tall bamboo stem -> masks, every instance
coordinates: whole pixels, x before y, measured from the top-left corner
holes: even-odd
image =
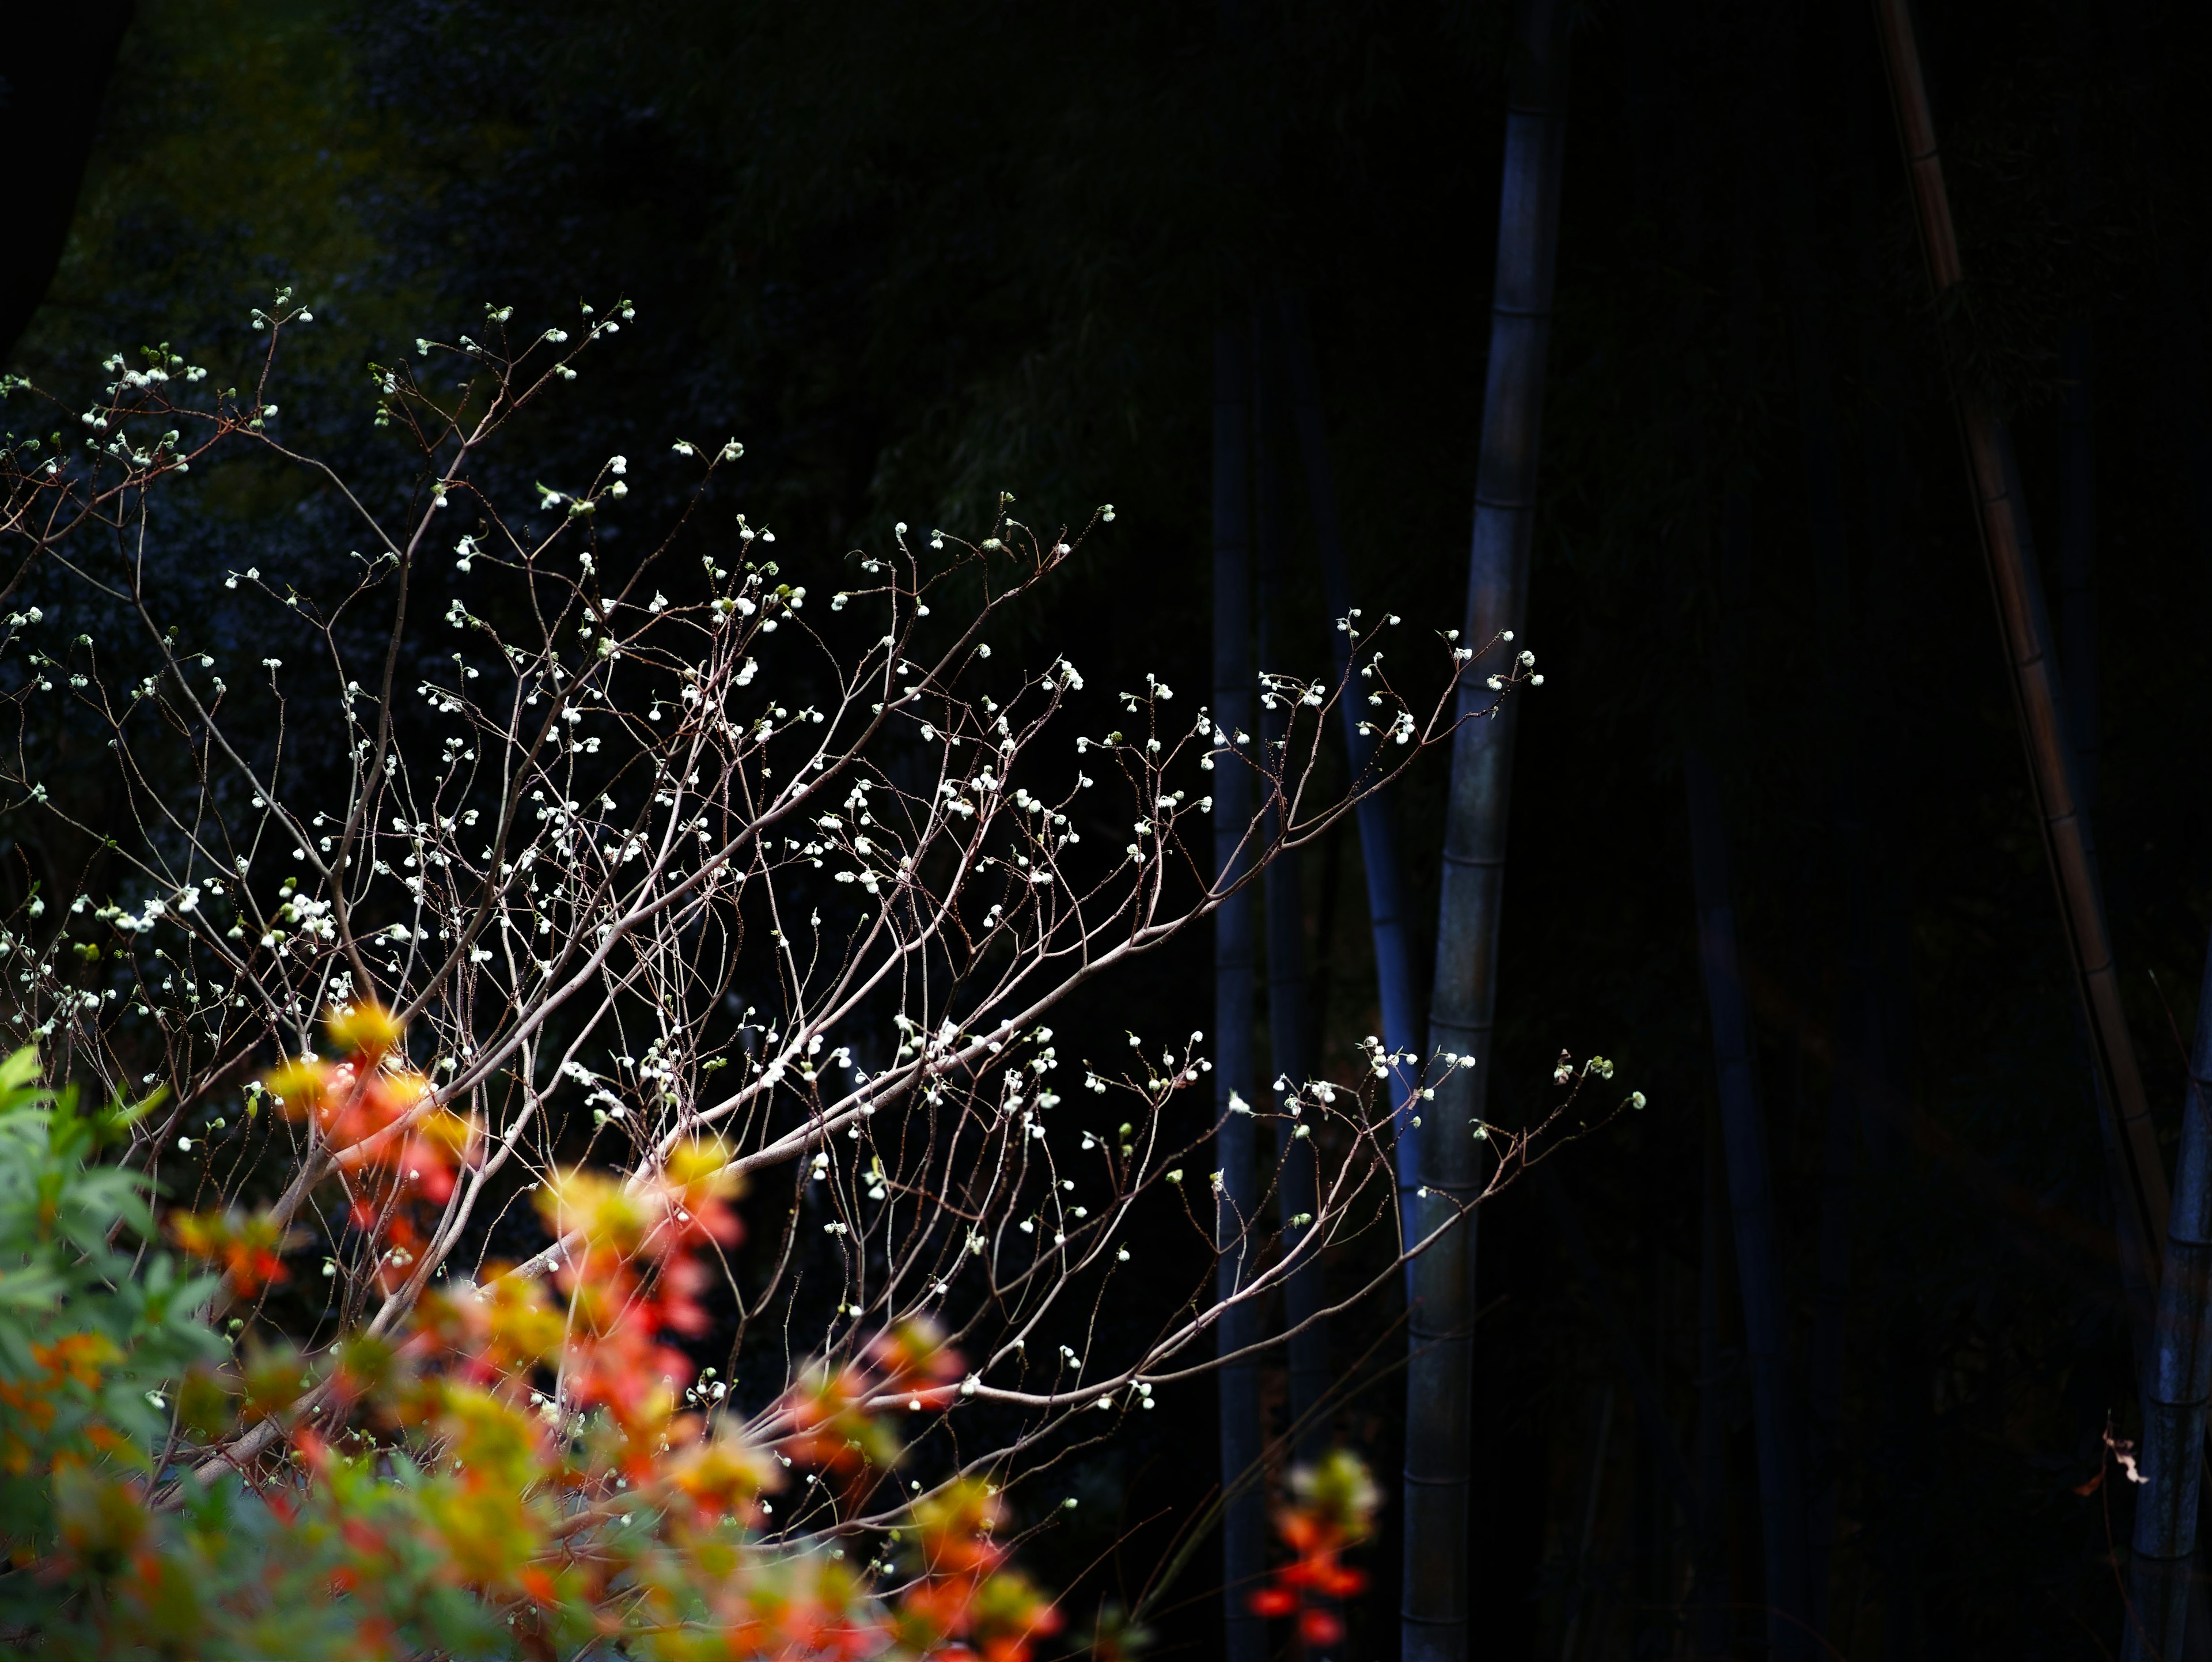
[[[1852,1226],[1863,1129],[1886,1068],[1874,929],[1861,731],[1854,682],[1861,657],[1852,612],[1850,552],[1844,524],[1841,455],[1817,259],[1809,169],[1802,125],[1786,104],[1784,109],[1790,330],[1798,402],[1808,543],[1812,554],[1824,721],[1828,737],[1833,868],[1844,901],[1838,1041],[1825,1128],[1816,1279],[1806,1368],[1807,1592],[1808,1617],[1817,1632],[1827,1629],[1829,1568],[1837,1534],[1843,1466],[1842,1418]]]
[[[2069,324],[2062,348],[2062,376],[2065,383],[2060,403],[2060,510],[2061,663],[2070,701],[2071,724],[2084,816],[2094,816],[2099,769],[2094,557],[2094,434],[2089,388],[2093,356],[2091,325],[2084,318]]]
[[[2184,1105],[2183,1130],[2159,1288],[2152,1376],[2145,1394],[2142,1469],[2146,1480],[2137,1495],[2130,1578],[2130,1612],[2123,1645],[2123,1662],[2162,1662],[2184,1658],[2191,1604],[2191,1562],[2196,1551],[2208,1398],[2212,1398],[2212,948],[2209,947]]]
[[[1753,1402],[1770,1655],[1793,1660],[1810,1654],[1803,1493],[1796,1428],[1789,1383],[1790,1364],[1765,1127],[1753,1080],[1749,1025],[1740,969],[1727,839],[1717,782],[1702,756],[1692,752],[1686,765],[1698,941],[1716,1062],[1729,1191]]]
[[[1343,691],[1339,704],[1351,777],[1365,780],[1373,768],[1379,734],[1360,732],[1364,706],[1355,692],[1351,630],[1337,626],[1349,621],[1353,601],[1334,472],[1328,445],[1307,314],[1300,297],[1285,289],[1280,299],[1291,397],[1308,491],[1309,509],[1321,565],[1336,683]],[[1356,813],[1367,895],[1383,1042],[1394,1055],[1419,1055],[1422,1037],[1410,925],[1405,907],[1397,827],[1389,793],[1373,789],[1360,799]],[[1390,1088],[1398,1195],[1402,1226],[1409,1239],[1415,1226],[1414,1194],[1419,1184],[1418,1145],[1412,1124],[1416,1068],[1402,1065],[1394,1070]],[[1406,1269],[1409,1297],[1414,1272],[1410,1263]]]
[[[1480,658],[1462,675],[1448,805],[1429,1048],[1475,1056],[1476,1067],[1451,1068],[1419,1117],[1420,1233],[1443,1233],[1417,1262],[1409,1324],[1401,1662],[1458,1662],[1467,1654],[1474,1200],[1481,1178],[1475,1137],[1492,1069],[1498,930],[1515,716],[1512,701],[1493,710]],[[1503,630],[1519,630],[1524,610],[1553,294],[1564,133],[1563,102],[1568,12],[1566,0],[1523,0],[1507,123],[1490,344],[1464,640],[1478,651]]]
[[[2051,656],[2041,588],[2024,550],[2008,434],[1985,393],[1954,370],[1953,388],[1972,482],[1983,542],[2046,848],[2099,1080],[2100,1112],[2114,1122],[2108,1133],[2124,1242],[2130,1227],[2137,1243],[2164,1241],[2169,1196],[2120,995],[2100,882],[2089,853],[2070,735],[2070,715]],[[1914,33],[1905,0],[1874,0],[1926,261],[1939,307],[1952,300],[1964,277]]]
[[[1279,850],[1263,872],[1269,1039],[1273,1080],[1294,1089],[1308,1077],[1312,1062],[1305,1020],[1304,909],[1300,868],[1294,851]],[[1255,319],[1254,454],[1255,458],[1260,667],[1282,670],[1278,656],[1282,649],[1287,532],[1280,467],[1279,374],[1267,347],[1278,332]],[[1328,1385],[1328,1331],[1318,1314],[1323,1305],[1321,1263],[1312,1257],[1291,1273],[1285,1287],[1284,1314],[1288,1330],[1289,1417],[1304,1427],[1294,1445],[1295,1458],[1310,1463],[1325,1452],[1329,1430],[1324,1417],[1312,1414]],[[1320,1208],[1316,1154],[1310,1137],[1296,1136],[1286,1117],[1275,1120],[1278,1196],[1285,1251],[1299,1243]],[[1270,792],[1263,821],[1271,848],[1283,837],[1282,746],[1290,728],[1290,706],[1279,697],[1261,713],[1261,734],[1266,746],[1262,787]]]
[[[1213,487],[1213,716],[1224,733],[1249,734],[1254,725],[1249,554],[1250,477],[1250,368],[1245,329],[1226,324],[1217,330],[1214,346]],[[1249,889],[1224,899],[1215,916],[1214,1107],[1217,1118],[1216,1158],[1222,1175],[1217,1196],[1218,1294],[1225,1300],[1240,1289],[1249,1269],[1245,1256],[1257,1199],[1253,1141],[1254,928]],[[1261,1662],[1265,1654],[1265,1629],[1247,1602],[1265,1568],[1264,1496],[1255,1484],[1229,1502],[1224,1520],[1224,1655],[1231,1662]],[[1261,1441],[1255,1370],[1249,1361],[1224,1367],[1218,1373],[1220,1480],[1225,1488],[1260,1459]],[[1217,887],[1237,886],[1250,870],[1251,774],[1237,761],[1224,761],[1214,776],[1213,831]],[[1247,1301],[1229,1307],[1217,1328],[1219,1354],[1247,1351],[1259,1336],[1258,1312]]]
[[[2094,326],[2087,308],[2068,324],[2061,344],[2059,429],[2060,657],[2069,694],[2082,811],[2094,823],[2100,760],[2097,719],[2096,605],[2094,575],[2095,531],[2094,425],[2090,387],[2094,362]],[[2062,103],[2061,138],[2067,182],[2067,218],[2080,234],[2089,210],[2082,155],[2082,96],[2077,86]],[[2078,44],[2088,33],[2078,5],[2064,8],[2071,34]]]
[[[1695,1450],[1698,1501],[1694,1534],[1692,1655],[1700,1662],[1719,1662],[1731,1654],[1737,1595],[1730,1582],[1727,1541],[1727,1397],[1734,1377],[1723,1334],[1728,1275],[1728,1233],[1724,1216],[1726,1178],[1717,1116],[1709,1110],[1705,1129],[1698,1295],[1698,1406]]]

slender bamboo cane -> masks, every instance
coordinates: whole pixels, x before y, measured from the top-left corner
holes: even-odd
[[[1451,1069],[1425,1110],[1419,1136],[1421,1232],[1445,1232],[1417,1263],[1409,1328],[1401,1662],[1457,1662],[1467,1654],[1474,1243],[1472,1206],[1480,1179],[1476,1127],[1495,1060],[1492,1045],[1499,916],[1515,720],[1511,703],[1492,711],[1479,658],[1462,680],[1448,805],[1429,1048],[1476,1056],[1475,1068]],[[1491,337],[1464,639],[1474,649],[1522,624],[1553,294],[1564,132],[1563,103],[1568,13],[1565,0],[1523,0],[1507,123]]]
[[[2094,335],[2086,314],[2073,324],[2063,348],[2062,459],[2062,649],[2075,721],[2084,815],[2094,821],[2100,759],[2097,702],[2094,415]],[[2160,288],[2171,350],[2164,354],[2173,399],[2174,427],[2181,440],[2197,558],[2212,557],[2212,425],[2208,425],[2203,326],[2176,239],[2164,237],[2158,252]],[[2209,1591],[2201,1544],[2185,1574],[2187,1623],[2165,1656],[2187,1662],[2212,1660],[2212,1591]],[[2135,110],[2148,123],[2160,107],[2142,3],[2118,8],[2119,29],[2136,91]],[[2067,102],[2065,140],[2069,182],[2069,215],[2077,224],[2087,217],[2086,174],[2080,155],[2082,100],[2077,94]],[[2172,201],[2166,147],[2154,133],[2141,148],[2152,200]],[[2077,40],[2088,34],[2089,13],[2076,2],[2066,9]]]
[[[2069,708],[2050,654],[2041,588],[2021,545],[2020,505],[2011,488],[2010,439],[1983,391],[1954,373],[1953,383],[1990,573],[2046,846],[2100,1087],[2100,1111],[2113,1123],[2106,1141],[2114,1153],[2118,1204],[2140,1243],[2164,1240],[2168,1200],[2166,1180],[2123,1008],[2099,880],[2089,853],[2070,739]],[[1964,275],[1907,0],[1874,0],[1923,248],[1939,306],[1953,298]]]
[[[1707,1111],[1701,1220],[1696,1447],[1698,1507],[1695,1515],[1693,1654],[1699,1662],[1717,1662],[1731,1654],[1736,1593],[1730,1585],[1726,1540],[1727,1473],[1726,1445],[1727,1393],[1733,1377],[1722,1334],[1727,1283],[1728,1233],[1724,1217],[1725,1175],[1717,1116]]]
[[[1245,329],[1226,324],[1216,332],[1214,348],[1213,485],[1213,715],[1227,733],[1249,734],[1254,725],[1249,556],[1250,472],[1250,368]],[[1214,1094],[1217,1119],[1218,1293],[1226,1299],[1241,1287],[1249,1269],[1243,1255],[1257,1202],[1253,1142],[1254,930],[1249,892],[1225,899],[1215,916]],[[1224,1520],[1224,1655],[1231,1662],[1260,1662],[1265,1654],[1265,1629],[1247,1602],[1265,1568],[1264,1497],[1255,1484],[1230,1501]],[[1218,1376],[1220,1476],[1226,1488],[1260,1458],[1261,1440],[1255,1370],[1249,1361],[1222,1368]],[[1250,868],[1250,775],[1243,767],[1219,768],[1214,788],[1213,827],[1217,882],[1225,886],[1238,882]],[[1218,1328],[1218,1346],[1224,1355],[1247,1350],[1258,1336],[1257,1311],[1248,1301],[1230,1307]]]
[[[2099,776],[2094,551],[2094,440],[2089,389],[2093,357],[2091,326],[2085,318],[2069,325],[2062,348],[2060,484],[2060,644],[2084,817],[2094,816]]]
[[[1838,1026],[1838,1056],[1830,1093],[1824,1139],[1820,1211],[1814,1306],[1807,1355],[1806,1525],[1808,1616],[1816,1632],[1826,1632],[1831,1564],[1837,1541],[1844,1469],[1843,1394],[1851,1251],[1851,1224],[1856,1200],[1861,1144],[1868,1105],[1878,1076],[1878,1059],[1869,1053],[1879,1044],[1879,1014],[1871,986],[1870,958],[1854,950],[1866,944],[1861,931],[1844,970],[1844,1007]]]
[[[1715,1054],[1735,1253],[1753,1397],[1770,1654],[1779,1659],[1810,1655],[1802,1488],[1796,1432],[1789,1390],[1790,1345],[1784,1315],[1765,1127],[1753,1081],[1748,1020],[1741,977],[1726,835],[1717,782],[1701,754],[1692,752],[1686,766],[1699,948]]]
[[[1884,1662],[1904,1662],[1923,1654],[1919,1581],[1926,1561],[1925,1512],[1917,1500],[1927,1468],[1915,1444],[1926,1379],[1912,1307],[1908,1248],[1898,1232],[1889,1231],[1880,1239],[1873,1263],[1876,1386],[1871,1399],[1879,1427],[1869,1460],[1869,1557],[1877,1571]],[[1876,1184],[1895,1185],[1905,1167],[1905,1124],[1913,1095],[1914,1018],[1909,902],[1901,880],[1897,826],[1879,821],[1868,827],[1882,1070],[1875,1078],[1863,1132],[1866,1169]],[[1907,490],[1905,458],[1893,424],[1878,417],[1863,421],[1858,432],[1865,570],[1863,629],[1869,640],[1894,634],[1899,619],[1903,543],[1899,506]],[[1878,411],[1893,398],[1899,377],[1892,338],[1872,308],[1861,307],[1852,350],[1863,411]],[[1859,165],[1850,174],[1850,238],[1858,251],[1855,279],[1869,293],[1884,282],[1879,174],[1872,165]],[[1885,735],[1899,731],[1893,696],[1880,678],[1872,678],[1857,706],[1869,777],[1881,777],[1893,753]],[[1862,105],[1852,101],[1844,142],[1851,154],[1869,160],[1877,155]]]
[[[2061,645],[2084,819],[2093,831],[2100,768],[2097,692],[2094,423],[2090,390],[2094,362],[2093,323],[2086,314],[2070,323],[2062,346],[2061,454]],[[2202,324],[2171,239],[2160,250],[2161,288],[2173,350],[2166,356],[2175,400],[2176,428],[2183,439],[2199,555],[2212,551],[2212,438],[2208,440]],[[2212,1613],[2200,1562],[2179,1574],[2185,1586],[2186,1648],[2166,1653],[2189,1662],[2212,1658]],[[2062,126],[2070,219],[2078,223],[2087,216],[2086,176],[2081,156],[2082,100],[2077,90],[2065,100]],[[2137,109],[2148,113],[2156,108],[2139,7],[2123,7],[2121,33],[2128,40],[2138,88]],[[2121,1255],[2130,1310],[2138,1314],[2148,1302],[2149,1251],[2131,1231],[2123,1230]],[[2158,1373],[2160,1342],[2139,1322],[2136,1336],[2147,1359],[2139,1370],[2148,1391]],[[2154,139],[2146,147],[2152,196],[2166,196],[2163,148]],[[2088,32],[2079,6],[2069,6],[2069,21],[2079,40]],[[2164,1483],[2168,1474],[2150,1472],[2154,1483]]]
[[[2090,389],[2094,362],[2094,326],[2087,310],[2068,323],[2061,344],[2059,429],[2060,655],[2066,684],[2084,817],[2094,820],[2099,770],[2097,715],[2096,601],[2094,581],[2095,527],[2094,429]],[[2062,101],[2061,137],[2067,184],[2067,218],[2079,234],[2083,228],[2089,207],[2081,153],[2083,98],[2077,85]],[[2072,35],[2079,42],[2088,33],[2077,5],[2063,9]]]
[[[1854,1211],[1863,1129],[1886,1069],[1872,914],[1872,888],[1855,678],[1860,657],[1851,607],[1850,552],[1844,528],[1840,450],[1816,255],[1810,184],[1802,131],[1793,108],[1782,112],[1790,176],[1785,187],[1790,327],[1798,403],[1808,543],[1814,559],[1815,628],[1830,756],[1832,858],[1844,900],[1838,1043],[1825,1126],[1816,1280],[1806,1369],[1807,1613],[1816,1632],[1826,1629],[1829,1564],[1837,1531],[1842,1476],[1843,1382]]]
[[[2123,1662],[2161,1662],[2184,1657],[2198,1519],[2208,1398],[2212,1398],[2212,948],[2209,947],[2184,1105],[2182,1136],[2159,1289],[2152,1377],[2146,1392],[2142,1469],[2146,1480],[2137,1495],[2130,1579],[2130,1615],[2123,1642]]]
[[[1270,861],[1263,874],[1271,1063],[1276,1084],[1294,1089],[1308,1077],[1311,1062],[1305,1024],[1304,908],[1300,870],[1294,851],[1283,850]],[[1280,465],[1279,379],[1268,346],[1277,332],[1255,318],[1254,453],[1256,463],[1256,538],[1259,598],[1257,636],[1261,668],[1278,670],[1286,612],[1284,592],[1286,533]],[[1303,1462],[1319,1458],[1329,1440],[1323,1417],[1310,1414],[1328,1388],[1328,1345],[1326,1322],[1313,1319],[1324,1304],[1321,1263],[1314,1258],[1290,1275],[1285,1288],[1291,1419],[1304,1427],[1294,1441],[1294,1457]],[[1310,1136],[1295,1136],[1287,1117],[1274,1121],[1279,1171],[1277,1202],[1282,1215],[1285,1251],[1297,1242],[1320,1210],[1316,1152]],[[1279,697],[1260,717],[1270,778],[1279,784],[1279,758],[1289,727],[1290,705]],[[1263,822],[1271,845],[1282,834],[1281,793],[1276,788]]]
[[[1594,1416],[1575,1559],[1566,1595],[1568,1608],[1560,1647],[1560,1662],[1574,1662],[1584,1615],[1596,1587],[1591,1562],[1606,1471],[1606,1453],[1610,1440],[1614,1403],[1614,1388],[1609,1382],[1601,1388]]]
[[[1285,288],[1280,299],[1291,403],[1302,454],[1310,517],[1321,563],[1337,685],[1346,690],[1339,704],[1351,775],[1362,779],[1372,765],[1380,734],[1361,731],[1362,704],[1350,691],[1354,681],[1351,655],[1352,631],[1337,625],[1350,619],[1352,596],[1335,484],[1327,440],[1307,314],[1301,296]],[[1362,798],[1356,812],[1368,900],[1383,1041],[1393,1055],[1419,1055],[1422,1039],[1411,931],[1405,907],[1397,827],[1389,793],[1376,790]],[[1416,1068],[1407,1064],[1393,1071],[1391,1093],[1400,1209],[1407,1239],[1413,1239],[1414,1192],[1419,1184],[1418,1146],[1412,1125]],[[1414,1267],[1409,1263],[1406,1274],[1410,1297]]]

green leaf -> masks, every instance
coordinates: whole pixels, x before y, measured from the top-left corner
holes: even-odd
[[[25,1045],[0,1062],[0,1111],[20,1106],[19,1103],[4,1100],[5,1095],[19,1092],[39,1078],[39,1061],[35,1045]]]

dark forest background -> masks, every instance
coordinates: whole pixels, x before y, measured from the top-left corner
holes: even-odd
[[[1844,896],[1869,883],[1889,1042],[1850,1229],[1829,1642],[1852,1657],[2108,1654],[2121,1630],[2117,1544],[2130,1527],[2124,1484],[2083,1489],[2136,1415],[2087,1056],[1943,380],[1946,349],[1999,400],[2017,441],[2069,691],[2084,709],[2094,830],[2136,1042],[2170,1149],[2212,895],[2212,409],[2204,363],[2207,22],[2178,5],[1924,0],[1916,9],[1970,283],[1943,316],[1929,299],[1871,18],[1857,0],[1589,0],[1577,12],[1529,629],[1547,681],[1521,711],[1492,1116],[1509,1122],[1547,1091],[1553,1058],[1595,1050],[1650,1103],[1577,1143],[1555,1167],[1607,1289],[1567,1252],[1534,1184],[1486,1207],[1480,1223],[1474,1534],[1475,1641],[1486,1656],[1659,1657],[1679,1653],[1688,1546],[1598,1306],[1625,1314],[1686,1444],[1701,1385],[1732,1391],[1728,1455],[1741,1649],[1764,1647],[1749,1404],[1723,1304],[1719,1374],[1701,1365],[1698,1296],[1716,1156],[1712,1055],[1697,961],[1681,759],[1713,758],[1735,846],[1736,905],[1802,1377],[1845,978]],[[1461,620],[1511,32],[1497,0],[1279,0],[1222,45],[1209,8],[1155,1],[586,6],[569,0],[142,0],[106,70],[112,7],[1,33],[5,124],[21,225],[9,367],[64,395],[90,387],[108,352],[171,341],[230,380],[257,350],[246,313],[282,283],[316,312],[283,397],[292,441],[375,475],[367,364],[473,326],[488,303],[543,324],[622,294],[638,307],[620,348],[532,435],[546,478],[678,435],[747,446],[738,490],[794,568],[885,539],[894,521],[981,534],[1008,490],[1029,518],[1115,521],[1032,623],[1037,653],[1064,650],[1103,685],[1204,686],[1212,336],[1222,307],[1288,283],[1305,295],[1357,594],[1423,628]],[[1212,1396],[1164,1393],[1068,1490],[1085,1500],[1030,1550],[1040,1574],[1126,1598],[1213,1482]],[[1378,1026],[1358,847],[1351,827],[1302,871],[1322,1064],[1341,1079]],[[1208,1025],[1204,944],[1109,987],[1081,1017],[1083,1032]],[[1339,1369],[1373,1375],[1337,1432],[1395,1474],[1401,1385],[1388,1367],[1395,1311],[1339,1326]],[[1271,668],[1328,671],[1328,619],[1304,519]],[[1444,769],[1400,794],[1416,920],[1433,920]],[[1213,1653],[1218,1604],[1200,1553],[1154,1621],[1160,1655]],[[231,548],[272,539],[311,506],[278,483],[210,496]],[[1822,566],[1808,507],[1808,422],[1832,433],[1844,547],[1841,584]],[[1395,1654],[1395,1548],[1386,1532],[1350,1654]],[[11,886],[67,861],[27,825],[5,826]],[[1838,745],[1866,765],[1839,798]]]

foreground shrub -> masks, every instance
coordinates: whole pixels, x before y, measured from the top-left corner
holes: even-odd
[[[1015,612],[1069,563],[1085,533],[1041,532],[1001,511],[976,541],[896,527],[884,551],[779,561],[771,529],[723,508],[744,447],[679,439],[549,484],[518,447],[633,316],[623,304],[512,335],[509,313],[372,374],[374,452],[351,475],[289,443],[274,391],[279,341],[312,320],[288,295],[253,318],[267,356],[228,390],[166,344],[125,365],[84,410],[15,380],[0,461],[0,543],[15,563],[0,638],[0,807],[40,863],[0,932],[7,1030],[118,1103],[157,1082],[167,1093],[68,1125],[54,1183],[103,1197],[67,1235],[26,1225],[57,1310],[117,1306],[82,1342],[2,1358],[22,1400],[15,1619],[89,1653],[156,1644],[273,1655],[355,1650],[860,1654],[966,1646],[1014,1662],[1057,1618],[1006,1563],[1006,1494],[1053,1459],[1262,1347],[1220,1336],[1328,1256],[1352,1269],[1335,1308],[1393,1284],[1426,1242],[1403,1233],[1391,1148],[1433,1075],[1473,1059],[1395,1055],[1370,1038],[1353,1081],[1215,1080],[1201,1031],[1121,1034],[1090,1056],[1054,1032],[1083,989],[1188,940],[1275,858],[1311,844],[1452,729],[1452,685],[1472,649],[1442,637],[1419,694],[1394,685],[1379,624],[1340,618],[1358,669],[1340,685],[1264,672],[1261,739],[1189,707],[1160,676],[1092,694],[1073,661],[994,662]],[[1334,790],[1322,742],[1346,699],[1378,748]],[[755,1284],[732,1269],[739,1185],[783,1190],[760,1208]],[[1497,1187],[1524,1164],[1533,1138],[1487,1127]],[[726,1372],[695,1369],[708,1332],[729,1342]],[[179,1202],[162,1232],[143,1208],[158,1185]],[[185,1278],[155,1235],[216,1273]],[[1272,1151],[1231,1175],[1227,1146]]]
[[[109,1238],[150,1235],[145,1178],[88,1159],[145,1109],[89,1115],[36,1084],[36,1055],[26,1049],[0,1069],[0,1237],[10,1256],[0,1291],[0,1431],[8,1482],[0,1620],[52,1656],[199,1655],[285,1658],[430,1653],[572,1656],[595,1643],[665,1658],[976,1654],[1018,1662],[1060,1619],[1008,1561],[1004,1503],[988,1481],[959,1477],[904,1507],[864,1574],[841,1547],[775,1546],[764,1537],[776,1495],[824,1482],[860,1504],[886,1485],[902,1452],[884,1411],[951,1391],[961,1363],[926,1322],[884,1333],[860,1360],[814,1368],[799,1390],[748,1422],[724,1408],[685,1408],[695,1369],[664,1337],[698,1330],[696,1251],[736,1241],[735,1178],[719,1144],[678,1149],[653,1184],[627,1188],[593,1172],[567,1172],[539,1198],[568,1249],[551,1277],[507,1272],[434,1289],[388,1335],[355,1331],[311,1360],[288,1345],[248,1342],[236,1356],[196,1315],[218,1286],[148,1245],[137,1267]],[[397,1030],[355,1018],[331,1024],[357,1046],[334,1066],[291,1068],[280,1080],[335,1124],[381,1092],[414,1088],[358,1036]],[[265,1284],[287,1274],[257,1221],[184,1215],[172,1230],[195,1251]],[[394,1134],[392,1121],[342,1148],[374,1186],[462,1143]]]

